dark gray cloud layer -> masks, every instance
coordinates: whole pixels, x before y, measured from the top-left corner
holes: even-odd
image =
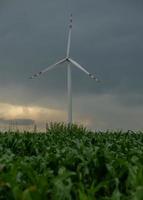
[[[34,124],[34,120],[28,119],[17,119],[9,120],[1,118],[0,119],[0,124],[11,125],[19,125],[24,126],[33,125]]]
[[[73,68],[73,85],[75,96],[86,95],[108,94],[116,95],[116,101],[127,106],[143,105],[143,86],[143,81],[142,77],[143,71],[143,61],[142,57],[143,49],[143,41],[142,37],[143,33],[143,2],[140,0],[137,1],[133,0],[99,0],[95,1],[91,0],[86,1],[80,0],[79,1],[73,0],[72,2],[63,0],[15,0],[11,1],[7,0],[0,0],[0,87],[1,91],[0,100],[2,101],[23,104],[46,104],[46,98],[52,95],[55,100],[54,105],[58,105],[57,96],[65,105],[66,75],[65,66],[61,67],[50,72],[39,79],[32,81],[27,79],[31,74],[40,70],[44,67],[54,62],[65,55],[68,27],[67,29],[69,12],[73,12],[74,25],[72,39],[72,47],[71,52],[72,56],[84,66],[92,72],[97,72],[102,81],[102,84],[96,84],[79,71]],[[48,104],[52,106],[52,100],[50,99]]]
[[[136,2],[131,0],[129,1],[107,1],[103,0],[99,1],[80,1],[72,1],[71,8],[74,14],[74,24],[72,50],[72,55],[92,72],[96,71],[103,81],[103,85],[99,86],[95,86],[89,79],[78,71],[74,71],[75,92],[83,91],[91,93],[95,91],[102,92],[135,92],[139,93],[142,92],[142,63],[142,53],[143,47],[142,43],[143,27],[142,21],[143,17],[142,11],[143,5],[141,1]],[[12,2],[8,1],[2,1],[0,7],[0,68],[1,66],[0,81],[1,85],[18,84],[29,86],[25,79],[32,73],[51,63],[59,58],[64,57],[67,37],[67,29],[69,5],[65,0],[59,1],[20,0],[16,0]],[[37,91],[37,86],[44,91],[47,87],[51,89],[63,91],[65,80],[65,74],[63,71],[56,70],[43,77],[40,82],[37,80],[30,85],[31,90],[35,87]],[[85,88],[80,86],[85,84]],[[59,87],[56,85],[58,80]],[[80,82],[78,81],[80,76]]]

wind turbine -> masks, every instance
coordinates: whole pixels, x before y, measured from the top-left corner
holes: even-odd
[[[72,26],[73,21],[72,18],[72,14],[71,13],[70,18],[69,28],[68,41],[67,46],[66,57],[63,59],[55,63],[44,69],[38,73],[37,73],[30,77],[30,79],[33,79],[51,70],[61,64],[67,63],[67,85],[68,101],[68,124],[72,124],[72,78],[71,74],[72,72],[71,65],[72,65],[76,67],[82,71],[86,74],[91,78],[98,82],[99,81],[95,76],[95,75],[90,73],[83,67],[78,63],[70,57],[71,38],[73,24]]]

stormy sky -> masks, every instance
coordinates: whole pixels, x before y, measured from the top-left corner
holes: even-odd
[[[60,66],[52,71],[37,79],[30,81],[28,77],[58,60],[64,58],[66,50],[69,16],[71,11],[73,14],[73,26],[71,52],[71,56],[92,73],[96,72],[102,83],[96,83],[83,73],[73,67],[73,113],[74,121],[96,129],[137,129],[143,130],[143,80],[142,76],[143,72],[143,22],[143,2],[140,0],[77,0],[11,0],[1,0],[0,3],[0,121],[1,123],[17,119],[23,124],[35,121],[39,123],[47,121],[66,121],[67,104],[66,89],[66,66]]]

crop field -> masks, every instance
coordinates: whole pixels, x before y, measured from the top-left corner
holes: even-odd
[[[135,133],[130,131],[125,133],[121,132],[99,132],[95,133],[87,130],[85,128],[74,125],[68,127],[62,124],[51,124],[46,133],[30,133],[8,132],[0,134],[0,200],[82,200],[143,200],[143,135],[141,132]]]

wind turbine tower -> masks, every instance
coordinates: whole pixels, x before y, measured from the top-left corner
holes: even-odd
[[[70,57],[71,38],[72,32],[73,22],[72,17],[72,13],[70,16],[69,30],[67,46],[66,57],[59,61],[53,64],[39,72],[30,77],[30,79],[32,79],[36,78],[52,69],[57,67],[62,64],[67,64],[67,87],[68,105],[68,124],[72,124],[72,66],[74,66],[81,70],[82,71],[86,74],[92,79],[93,79],[97,82],[99,82],[99,81],[94,74],[89,73],[87,70],[74,60]]]

